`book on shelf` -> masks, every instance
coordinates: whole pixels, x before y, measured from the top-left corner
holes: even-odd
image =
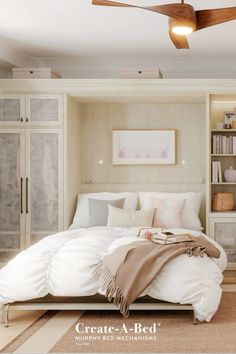
[[[220,144],[221,136],[219,135],[217,135],[216,140],[216,154],[220,154]]]
[[[233,154],[235,154],[236,156],[236,136],[233,136]]]
[[[218,167],[218,179],[219,183],[222,183],[222,170],[221,163],[219,160],[217,165]]]
[[[226,153],[227,149],[227,137],[225,136],[223,136],[223,152],[222,150],[223,154]]]
[[[222,171],[221,162],[219,161],[213,161],[212,164],[212,183],[222,183]]]
[[[214,135],[213,136],[213,142],[212,153],[215,154],[216,154],[216,137],[218,136]]]
[[[230,140],[228,136],[227,138],[226,151],[225,153],[228,154],[230,153]]]
[[[213,135],[212,140],[212,153],[215,154],[236,154],[236,136],[231,135],[229,136],[217,134],[218,135]]]

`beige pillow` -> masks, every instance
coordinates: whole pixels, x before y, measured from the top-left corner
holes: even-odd
[[[151,227],[152,225],[154,213],[154,209],[153,208],[149,208],[145,210],[141,210],[137,211],[120,209],[115,207],[109,204],[108,209],[108,215],[107,226],[112,227]]]
[[[151,197],[151,205],[154,209],[155,207],[155,212],[153,220],[153,227],[175,228],[181,228],[182,226],[182,209],[184,205],[185,201],[184,199],[159,199]]]

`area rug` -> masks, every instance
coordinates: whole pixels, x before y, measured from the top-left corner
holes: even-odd
[[[32,348],[31,353],[39,353],[41,344],[45,352],[48,343],[47,352],[52,353],[122,353],[126,352],[149,353],[163,352],[168,353],[236,353],[236,292],[223,293],[220,308],[210,323],[198,323],[195,327],[192,323],[192,311],[132,311],[129,318],[125,319],[116,311],[88,311],[84,312],[74,311],[59,311],[55,313],[48,312],[39,319],[1,351],[15,353],[30,352],[29,341]],[[39,331],[50,325],[53,330],[40,340]],[[66,320],[68,329],[65,325]]]

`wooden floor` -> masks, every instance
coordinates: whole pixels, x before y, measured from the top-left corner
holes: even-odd
[[[224,279],[223,284],[236,284],[236,270],[226,270],[224,273]]]

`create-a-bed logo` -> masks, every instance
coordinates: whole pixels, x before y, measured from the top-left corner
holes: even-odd
[[[78,343],[83,344],[88,344],[92,342],[109,341],[156,341],[158,338],[158,334],[159,328],[161,324],[157,322],[154,322],[149,325],[144,325],[139,322],[135,322],[131,324],[123,323],[120,325],[106,325],[98,326],[86,325],[82,322],[78,322],[75,327],[76,334],[75,339]]]

